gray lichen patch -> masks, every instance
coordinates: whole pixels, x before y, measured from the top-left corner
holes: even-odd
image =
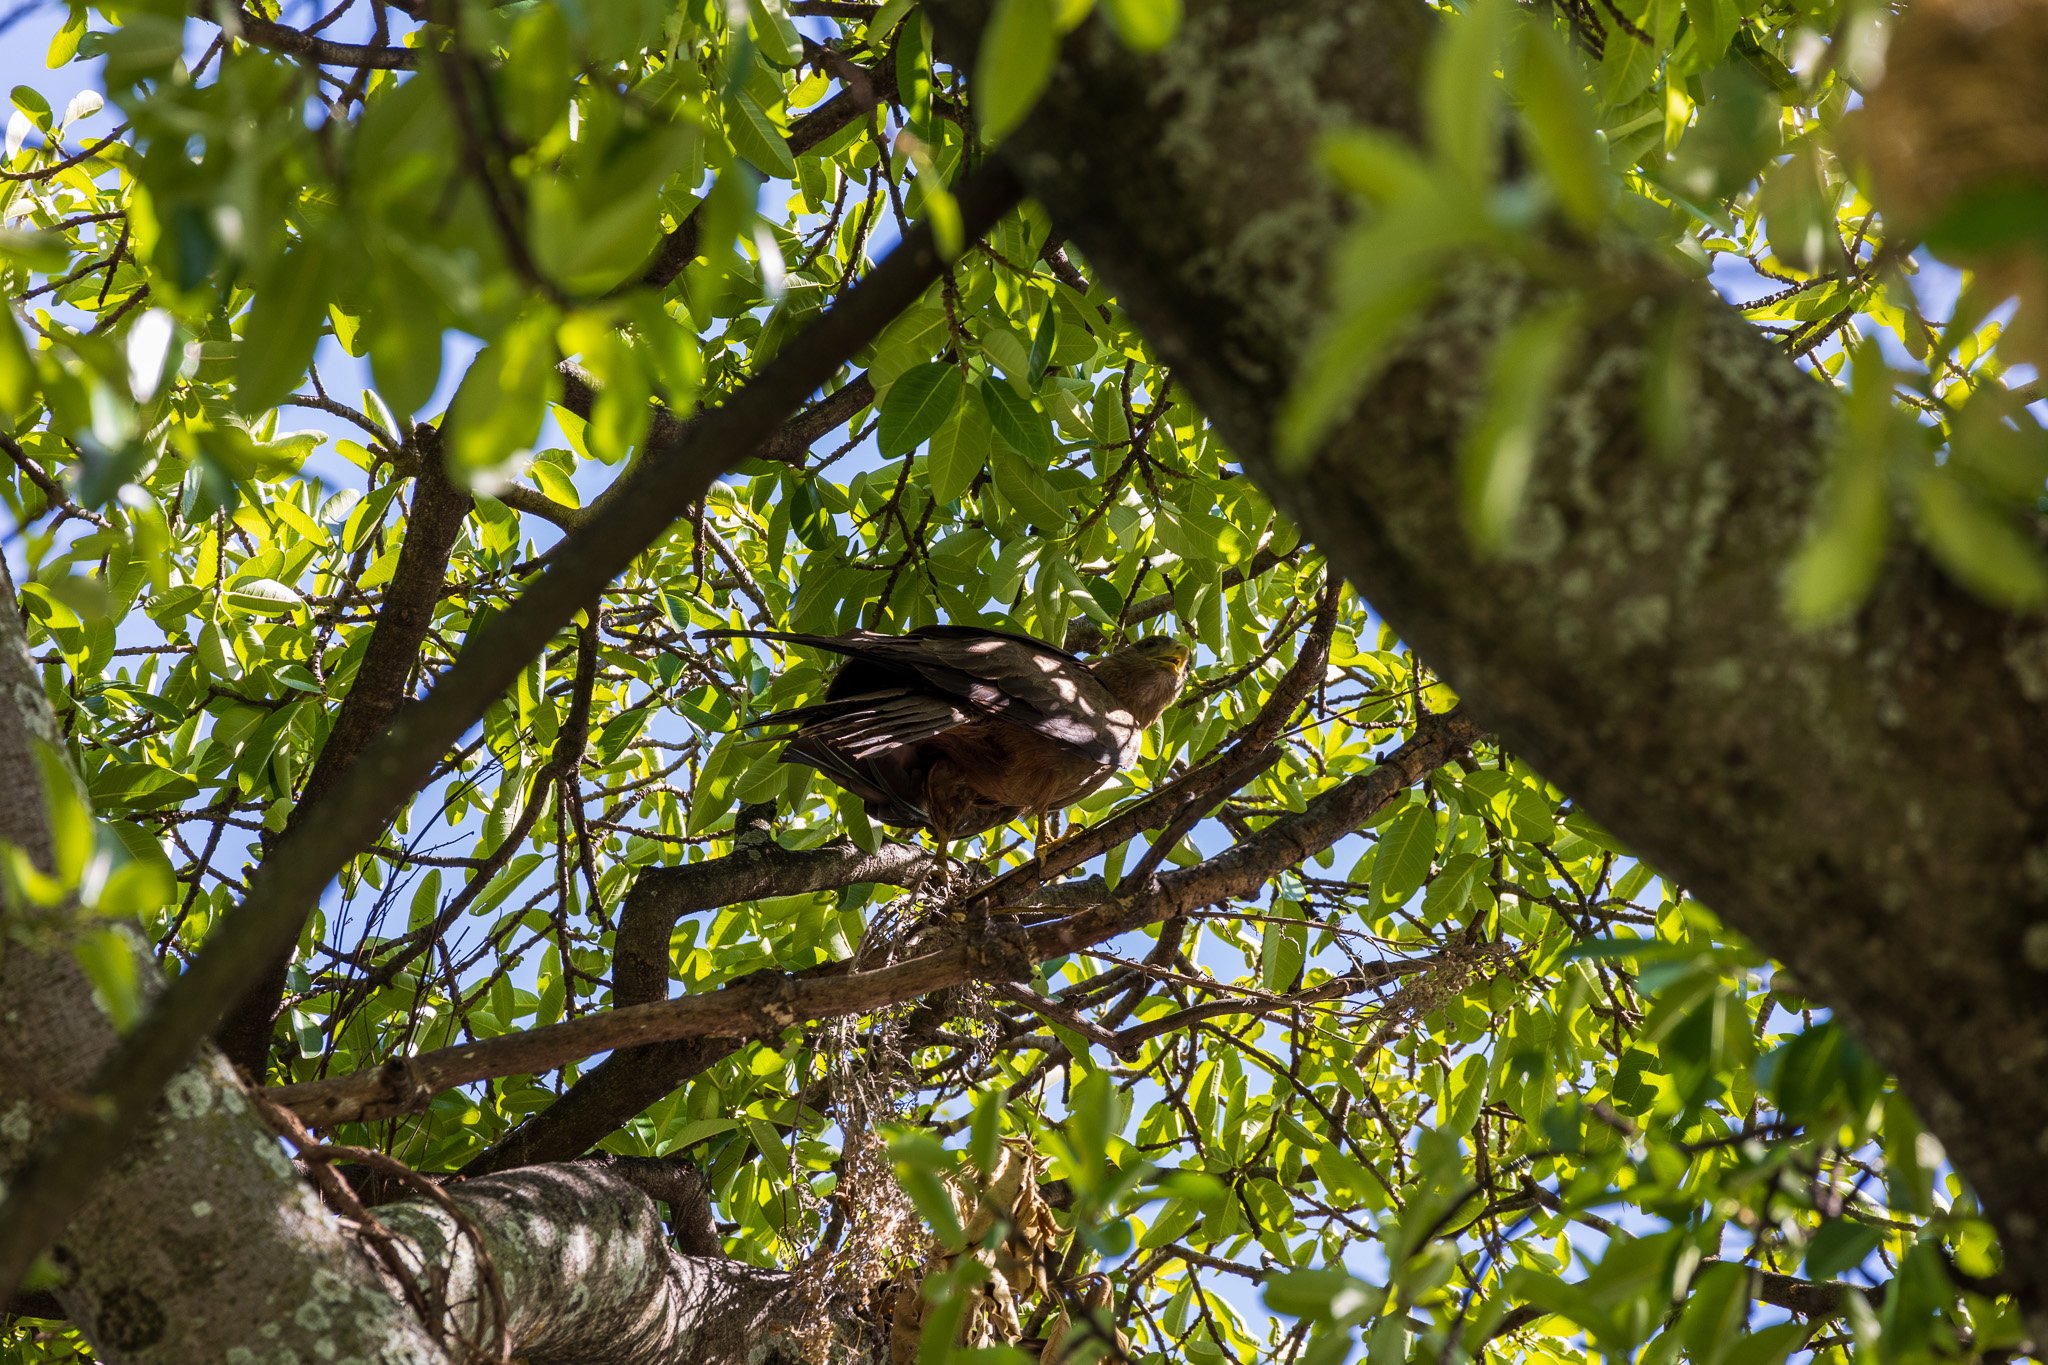
[[[1617,640],[1624,652],[1656,647],[1666,643],[1672,614],[1670,600],[1664,596],[1644,594],[1625,599],[1615,610],[1614,619]]]
[[[18,1149],[26,1145],[33,1135],[33,1112],[27,1100],[19,1099],[0,1112],[0,1141]]]
[[[2015,628],[2005,646],[2004,658],[2024,698],[2033,704],[2048,706],[2048,628],[2037,625],[2028,628]]]
[[[1278,8],[1252,26],[1219,5],[1189,12],[1169,60],[1159,65],[1145,95],[1168,166],[1179,179],[1182,199],[1202,219],[1192,236],[1214,247],[1182,265],[1191,275],[1230,293],[1239,307],[1239,324],[1264,344],[1239,358],[1263,370],[1277,357],[1293,356],[1314,332],[1327,310],[1323,262],[1346,210],[1335,191],[1317,184],[1312,150],[1321,136],[1350,121],[1341,106],[1324,97],[1315,63],[1345,50],[1356,22],[1345,6]],[[1255,100],[1263,113],[1255,126],[1244,121],[1241,110]],[[1243,146],[1249,131],[1268,142],[1263,148]]]
[[[209,1112],[213,1104],[213,1086],[210,1078],[195,1067],[180,1072],[171,1079],[165,1090],[165,1103],[174,1117],[186,1122],[194,1121]]]

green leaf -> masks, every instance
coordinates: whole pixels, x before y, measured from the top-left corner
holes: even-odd
[[[1182,15],[1181,0],[1100,0],[1100,10],[1122,42],[1135,52],[1148,53],[1159,51],[1170,43],[1178,30]]]
[[[950,1189],[939,1173],[941,1169],[951,1169],[953,1162],[927,1133],[904,1134],[891,1141],[890,1146],[897,1181],[942,1244],[955,1251],[965,1247],[966,1239]]]
[[[1489,366],[1486,400],[1458,453],[1462,511],[1468,531],[1481,550],[1499,550],[1520,506],[1560,380],[1578,350],[1580,326],[1577,302],[1565,299],[1523,318],[1496,344]]]
[[[1649,87],[1655,77],[1661,54],[1654,43],[1621,29],[1615,29],[1612,41],[1606,42],[1601,64],[1600,80],[1603,101],[1609,108],[1618,108],[1628,104]]]
[[[863,39],[872,46],[879,45],[914,6],[917,0],[885,0],[866,23],[862,33]]]
[[[568,290],[598,293],[615,286],[638,270],[657,236],[661,189],[694,152],[701,135],[697,122],[678,118],[669,123],[635,128],[617,133],[600,146],[588,147],[560,175],[537,178],[530,188],[531,245],[542,272]]]
[[[1490,186],[1497,177],[1502,145],[1500,118],[1501,86],[1496,74],[1511,11],[1505,0],[1475,0],[1460,14],[1444,16],[1429,60],[1424,93],[1425,125],[1435,159],[1472,187]]]
[[[1687,132],[1660,178],[1675,191],[1697,203],[1710,204],[1732,197],[1751,181],[1780,146],[1782,121],[1779,101],[1762,79],[1747,64],[1731,63],[1709,72],[1701,81],[1704,99],[1693,127]]]
[[[305,606],[302,596],[287,584],[267,577],[232,582],[223,595],[223,602],[230,610],[243,615],[276,616]]]
[[[440,312],[425,281],[397,254],[379,257],[372,270],[371,294],[375,302],[363,325],[372,375],[379,396],[392,411],[411,419],[430,400],[439,382],[443,361],[443,330]]]
[[[904,311],[878,337],[867,369],[877,389],[886,398],[886,389],[899,376],[928,361],[945,346],[950,336],[943,311],[937,307],[918,305]]]
[[[964,225],[957,199],[943,183],[938,170],[927,168],[916,183],[921,196],[921,218],[932,229],[935,248],[943,260],[955,261],[965,249]]]
[[[1564,212],[1586,232],[1598,230],[1618,185],[1610,172],[1598,130],[1597,114],[1576,58],[1547,22],[1528,22],[1520,30],[1517,92],[1522,99],[1521,113],[1536,160]]]
[[[80,937],[73,947],[73,953],[92,986],[95,1000],[120,1032],[125,1032],[137,1022],[141,1012],[140,974],[136,948],[124,931],[109,927],[93,930]]]
[[[1891,401],[1891,375],[1873,339],[1864,343],[1851,360],[1852,381],[1841,430],[1809,538],[1788,567],[1785,583],[1785,607],[1793,620],[1812,625],[1838,616],[1860,603],[1874,581],[1891,536],[1890,471],[1901,436],[1901,420]]]
[[[1923,234],[1928,248],[1943,258],[1967,263],[1979,257],[2023,249],[2041,250],[2048,241],[2048,185],[2024,180],[1969,187],[1947,203]]]
[[[1298,920],[1285,923],[1268,922],[1262,927],[1260,971],[1261,983],[1265,990],[1276,992],[1291,989],[1302,969],[1306,956],[1306,924]]]
[[[1188,1200],[1174,1199],[1169,1201],[1138,1243],[1139,1250],[1151,1250],[1177,1241],[1192,1229],[1201,1216],[1201,1210]]]
[[[41,780],[43,801],[54,855],[52,870],[65,889],[75,889],[83,879],[97,843],[97,826],[66,752],[38,738],[33,741],[33,752]],[[40,585],[24,584],[24,598],[27,588]]]
[[[1346,1316],[1376,1299],[1379,1294],[1339,1266],[1288,1270],[1267,1280],[1263,1290],[1264,1302],[1273,1311],[1295,1317],[1321,1321]]]
[[[31,270],[52,273],[64,270],[70,261],[70,254],[62,235],[56,232],[29,230],[17,228],[0,228],[0,259],[9,260]]]
[[[1342,187],[1379,205],[1434,196],[1437,192],[1435,172],[1407,140],[1370,128],[1355,128],[1327,136],[1320,148],[1320,158],[1326,170]]]
[[[929,120],[932,83],[932,75],[927,26],[921,14],[905,24],[897,35],[891,53],[899,97],[908,113],[909,121],[914,127],[923,128]]]
[[[86,32],[86,9],[82,6],[72,10],[65,22],[53,37],[46,54],[46,68],[55,69],[67,64],[78,52],[80,43]]]
[[[906,372],[894,381],[880,407],[876,438],[879,451],[885,458],[905,455],[934,435],[960,408],[966,382],[957,366],[935,359]]]
[[[1051,76],[1058,50],[1052,0],[998,0],[981,39],[971,90],[986,139],[998,142],[1020,123],[1042,93]]]
[[[1487,868],[1486,860],[1472,853],[1459,853],[1448,858],[1439,872],[1429,883],[1422,907],[1422,915],[1426,922],[1439,923],[1461,915],[1471,900],[1474,889],[1484,881]]]
[[[1417,804],[1410,807],[1394,818],[1380,834],[1371,872],[1371,897],[1375,906],[1392,907],[1404,905],[1425,883],[1435,851],[1436,813],[1426,806]]]
[[[1695,1359],[1715,1360],[1728,1343],[1742,1335],[1749,1309],[1748,1280],[1751,1272],[1748,1267],[1726,1262],[1705,1267],[1694,1280],[1676,1331]]]
[[[1042,385],[1052,357],[1058,329],[1058,312],[1056,295],[1047,298],[1034,333],[1027,363],[1027,374],[1030,386],[1035,391]]]
[[[752,33],[762,55],[775,65],[787,69],[797,67],[803,58],[802,35],[786,12],[783,0],[747,0]]]
[[[11,424],[25,416],[37,390],[38,382],[33,354],[11,313],[0,319],[0,423]]]
[[[1808,1243],[1805,1262],[1808,1275],[1815,1280],[1830,1280],[1861,1265],[1882,1243],[1883,1234],[1880,1229],[1841,1219],[1831,1219],[1822,1224]]]
[[[714,1136],[731,1131],[741,1126],[739,1120],[731,1117],[711,1117],[691,1120],[666,1137],[665,1143],[667,1151],[682,1151]]]
[[[1812,275],[1835,268],[1844,256],[1835,210],[1837,195],[1826,183],[1818,147],[1810,140],[1802,140],[1788,159],[1766,172],[1756,197],[1757,208],[1764,218],[1767,238],[1773,253],[1786,265]]]
[[[942,504],[954,502],[966,492],[987,464],[993,447],[993,431],[986,408],[978,397],[959,403],[952,414],[931,437],[927,450],[926,478],[934,500]]]
[[[2022,526],[2013,508],[1974,492],[1945,468],[1926,470],[1914,483],[1916,523],[1924,541],[1940,565],[1974,594],[2009,610],[2026,610],[2048,600],[2048,554]]]
[[[1742,21],[1742,14],[1734,0],[1685,0],[1684,11],[1692,23],[1695,46],[1702,64],[1710,67],[1719,64]]]
[[[499,465],[530,448],[538,435],[546,409],[556,389],[554,367],[556,363],[552,310],[537,308],[524,314],[474,358],[457,391],[442,425],[454,472],[467,477]]]
[[[240,342],[233,400],[236,412],[253,417],[276,407],[307,373],[327,315],[329,258],[318,238],[301,238],[280,255],[254,284],[254,298]]]
[[[1470,1133],[1488,1094],[1489,1060],[1484,1054],[1476,1054],[1467,1058],[1459,1067],[1446,1089],[1449,1102],[1445,1107],[1439,1127],[1442,1132],[1456,1136]]]
[[[1343,242],[1337,264],[1340,293],[1325,331],[1316,338],[1276,421],[1276,441],[1282,465],[1298,467],[1343,419],[1404,337],[1412,320],[1440,291],[1439,268],[1444,259],[1484,231],[1480,218],[1429,190],[1403,198]],[[1385,147],[1368,139],[1354,145],[1376,147],[1368,157],[1372,176],[1402,176],[1399,158],[1381,155]]]
[[[52,110],[46,99],[32,87],[25,85],[16,85],[11,92],[11,103],[28,116],[36,128],[45,133],[51,130],[53,122]]]
[[[787,180],[797,178],[797,167],[784,135],[774,124],[758,102],[743,88],[734,91],[728,102],[726,127],[735,151],[765,176]]]
[[[981,386],[981,403],[988,413],[989,424],[1008,447],[1024,457],[1036,469],[1052,464],[1052,429],[1032,402],[1007,384],[985,383]]]
[[[997,490],[1008,505],[1045,533],[1065,525],[1071,509],[1059,499],[1041,474],[1024,458],[1006,446],[996,445],[990,453],[989,464]]]

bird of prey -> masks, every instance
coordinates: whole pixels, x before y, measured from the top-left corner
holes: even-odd
[[[964,838],[1024,816],[1038,817],[1082,799],[1138,757],[1143,732],[1177,695],[1187,675],[1191,651],[1169,638],[1152,637],[1088,661],[1027,635],[977,627],[933,625],[899,635],[860,630],[837,637],[763,630],[714,630],[702,635],[779,640],[825,650],[845,657],[820,702],[760,717],[754,725],[795,724],[780,760],[811,765],[863,800],[872,819],[892,826],[927,829],[941,842]]]

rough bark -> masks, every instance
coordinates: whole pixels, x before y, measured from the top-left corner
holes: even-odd
[[[1468,269],[1450,288],[1343,428],[1305,465],[1284,469],[1272,455],[1275,414],[1325,313],[1321,266],[1343,226],[1343,207],[1317,176],[1313,147],[1325,129],[1354,122],[1412,132],[1431,14],[1391,0],[1190,0],[1178,41],[1156,57],[1132,56],[1095,23],[1069,38],[1049,94],[1006,147],[1014,165],[1258,480],[1489,727],[1635,847],[1791,968],[1892,1069],[1988,1208],[2002,1235],[2008,1274],[2038,1326],[2048,1308],[2048,928],[2048,622],[2000,614],[1965,597],[1905,546],[1855,618],[1823,631],[1794,628],[1779,610],[1781,576],[1814,507],[1833,418],[1827,393],[1701,286],[1670,283],[1698,304],[1699,395],[1684,459],[1658,461],[1636,417],[1654,300],[1601,325],[1558,398],[1514,544],[1494,558],[1476,552],[1461,527],[1453,454],[1473,410],[1488,343],[1531,302],[1523,283],[1494,270]],[[976,0],[934,0],[944,37],[964,54],[987,8]]]
[[[209,1048],[175,1079],[153,1116],[148,1136],[103,1176],[48,1255],[63,1277],[56,1300],[106,1360],[182,1365],[246,1349],[252,1360],[313,1359],[323,1345],[341,1359],[436,1362],[446,1356],[307,1189],[221,1055]],[[91,927],[74,904],[51,911],[9,904],[0,917],[0,1174],[9,1182],[56,1116],[84,1101],[92,1074],[117,1038],[71,948]],[[55,865],[36,747],[57,742],[57,729],[28,653],[11,584],[0,561],[0,792],[0,842],[21,847],[45,871]],[[149,979],[156,969],[138,941],[129,945],[138,974]]]
[[[450,1327],[490,1351],[502,1326],[518,1355],[539,1365],[597,1362],[612,1365],[667,1365],[681,1360],[713,1365],[794,1365],[827,1359],[826,1345],[834,1341],[834,1307],[824,1285],[814,1285],[808,1300],[797,1277],[715,1255],[683,1255],[670,1248],[657,1206],[621,1168],[594,1163],[530,1168],[450,1186],[444,1202],[411,1201],[377,1208],[376,1219],[401,1240],[406,1261],[434,1269],[437,1299],[447,1307]],[[841,1313],[835,1361],[862,1360],[858,1337]]]

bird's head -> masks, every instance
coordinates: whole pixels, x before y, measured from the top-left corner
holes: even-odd
[[[1093,660],[1088,665],[1109,692],[1143,725],[1153,722],[1177,696],[1188,675],[1193,652],[1185,644],[1166,637],[1149,637]]]
[[[1178,682],[1184,682],[1191,664],[1192,650],[1185,643],[1163,636],[1155,636],[1143,639],[1128,647],[1129,652],[1156,665],[1173,669]]]

